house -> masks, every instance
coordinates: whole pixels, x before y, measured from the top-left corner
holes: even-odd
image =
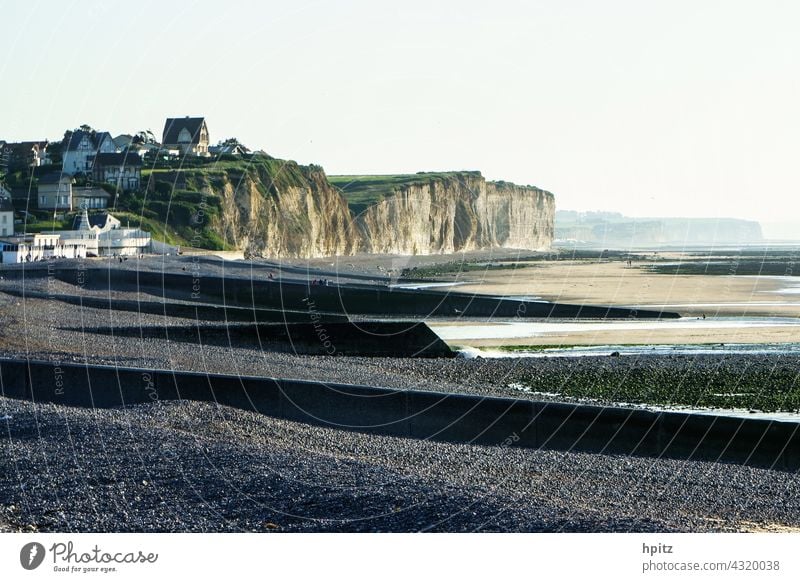
[[[95,159],[93,171],[95,180],[113,185],[117,191],[135,191],[139,189],[141,182],[142,159],[138,154],[129,151],[121,153],[98,153]]]
[[[179,149],[182,155],[194,155],[207,157],[209,153],[209,134],[206,122],[203,117],[193,118],[188,116],[183,118],[167,118],[163,133],[162,144],[165,149]]]
[[[81,187],[72,189],[72,209],[104,209],[108,208],[111,195],[101,188],[95,187]]]
[[[108,132],[97,132],[93,130],[89,131],[82,129],[66,133],[63,143],[63,171],[70,175],[83,173],[88,174],[92,173],[95,157],[101,153],[115,153],[117,149],[111,136]]]
[[[84,244],[63,241],[58,233],[41,233],[13,236],[0,240],[0,257],[3,263],[17,263],[41,261],[58,258],[86,258],[86,248]]]
[[[133,136],[129,134],[122,134],[113,138],[114,146],[119,150],[123,150],[127,148],[132,144],[133,140]]]
[[[49,142],[45,141],[30,141],[11,143],[4,142],[0,143],[0,167],[6,168],[11,171],[27,168],[34,168],[51,163],[47,153],[47,149]]]
[[[49,173],[39,178],[38,191],[38,208],[44,210],[52,210],[71,211],[73,208],[73,190],[72,186],[74,182],[72,177],[63,173]]]
[[[10,196],[2,196],[0,199],[0,236],[10,236],[14,234],[14,209]]]
[[[229,144],[224,143],[214,146],[210,146],[209,151],[210,155],[214,156],[227,155],[233,155],[238,156],[250,153],[249,149],[242,145],[237,143],[231,143]]]

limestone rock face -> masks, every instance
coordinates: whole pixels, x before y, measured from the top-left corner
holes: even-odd
[[[498,247],[537,250],[547,248],[553,239],[554,199],[551,193],[532,187],[524,187],[502,182],[487,182],[478,172],[455,172],[420,182],[400,186],[356,215],[352,213],[341,191],[330,183],[322,168],[271,159],[262,163],[202,171],[186,171],[185,187],[213,200],[219,211],[209,218],[209,227],[228,245],[244,251],[248,256],[306,258],[364,253],[409,254],[435,254]],[[168,175],[169,180],[176,181],[175,175]]]
[[[359,251],[369,253],[404,254],[435,254],[500,247],[538,250],[548,248],[553,238],[554,198],[551,193],[532,187],[524,187],[502,182],[488,182],[477,173],[462,173],[401,187],[392,195],[368,207],[359,215],[354,218],[361,235]]]
[[[302,258],[353,254],[358,245],[357,233],[351,232],[351,217],[346,202],[335,188],[329,184],[322,169],[304,168],[299,180],[276,180],[272,176],[249,173],[238,176],[224,175],[213,183],[207,182],[202,190],[207,194],[220,196],[222,212],[215,228],[224,239],[251,256]]]

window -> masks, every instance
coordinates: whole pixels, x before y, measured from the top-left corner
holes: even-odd
[[[40,196],[39,201],[40,206],[46,206],[47,204],[47,197],[45,196]]]

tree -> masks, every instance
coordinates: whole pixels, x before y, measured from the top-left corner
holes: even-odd
[[[157,143],[154,135],[152,131],[148,129],[149,130],[143,130],[136,133],[132,140],[133,143],[142,144],[155,144]]]

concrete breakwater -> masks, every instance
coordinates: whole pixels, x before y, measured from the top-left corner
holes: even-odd
[[[800,468],[800,425],[796,423],[645,410],[530,401],[383,388],[283,379],[30,361],[0,360],[0,376],[4,396],[74,406],[103,408],[174,399],[210,401],[275,417],[333,428],[419,439],[640,456],[711,460],[794,471]]]
[[[204,345],[244,347],[309,355],[387,357],[453,357],[457,355],[423,322],[353,322],[330,321],[312,312],[306,316],[306,322],[295,323],[202,325],[158,327],[144,327],[140,326],[79,328],[71,330],[111,336],[169,340]]]
[[[308,322],[310,318],[308,310],[297,311],[240,307],[229,305],[219,305],[170,301],[127,300],[108,297],[96,297],[81,295],[53,294],[33,291],[23,291],[3,288],[3,293],[10,295],[32,299],[47,299],[81,307],[147,314],[164,315],[165,317],[224,322],[270,323],[296,323]],[[319,317],[327,322],[348,322],[348,316],[341,314],[320,313]]]
[[[121,269],[92,269],[80,270],[57,268],[50,275],[65,282],[92,289],[113,290],[142,290],[168,298],[187,301],[218,302],[228,305],[299,311],[307,310],[309,302],[313,302],[317,310],[330,313],[366,315],[510,317],[519,318],[593,318],[638,319],[679,318],[677,313],[662,311],[599,306],[553,303],[432,290],[391,289],[383,286],[354,284],[326,286],[300,282],[196,275]]]

